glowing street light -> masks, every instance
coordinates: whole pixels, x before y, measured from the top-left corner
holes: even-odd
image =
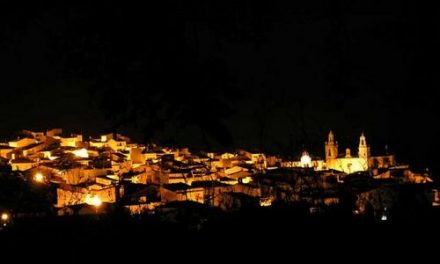
[[[92,199],[92,205],[96,207],[100,207],[102,205],[102,201],[98,196],[94,196]]]
[[[8,213],[2,213],[1,216],[1,220],[6,222],[7,221],[8,221],[10,217]]]
[[[94,195],[93,197],[89,195],[87,195],[85,202],[90,205],[92,205],[96,207],[100,207],[102,204],[102,200],[98,197],[100,196]]]
[[[92,195],[88,194],[85,199],[85,203],[89,205],[91,205],[95,207],[95,213],[98,214],[98,210],[101,205],[102,205],[102,201],[98,195],[90,196]]]
[[[34,176],[34,181],[38,183],[43,183],[45,179],[44,175],[41,173],[36,173]]]

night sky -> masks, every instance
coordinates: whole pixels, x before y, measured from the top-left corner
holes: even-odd
[[[436,160],[439,150],[438,108],[438,15],[433,7],[419,1],[292,1],[285,3],[270,1],[236,1],[232,4],[222,1],[162,1],[141,6],[97,5],[41,7],[36,4],[26,4],[26,8],[5,3],[0,4],[0,48],[1,86],[0,139],[24,128],[39,130],[49,127],[63,127],[69,131],[93,134],[108,131],[124,132],[143,142],[153,141],[175,146],[214,149],[244,148],[294,156],[306,149],[318,156],[323,156],[323,145],[329,129],[333,129],[342,151],[346,146],[356,150],[360,133],[365,132],[373,153],[383,153],[385,144],[403,161],[438,170]]]

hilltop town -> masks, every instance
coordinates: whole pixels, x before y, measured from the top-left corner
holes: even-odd
[[[353,216],[361,216],[370,213],[375,220],[386,221],[395,207],[401,190],[414,194],[415,199],[423,206],[439,206],[439,196],[429,172],[414,172],[409,165],[399,163],[395,156],[388,153],[373,157],[364,134],[360,135],[357,155],[347,148],[343,154],[339,154],[339,147],[334,134],[331,130],[323,146],[325,160],[304,151],[298,160],[287,160],[282,157],[250,152],[243,150],[229,153],[193,152],[188,148],[178,149],[153,145],[145,145],[134,142],[128,137],[115,133],[111,133],[85,139],[81,134],[65,135],[61,129],[51,129],[44,132],[23,130],[16,139],[0,144],[0,176],[16,179],[33,188],[44,190],[43,199],[50,204],[50,209],[43,212],[21,209],[1,200],[2,222],[8,221],[13,217],[17,218],[51,213],[58,216],[107,214],[117,209],[133,216],[173,210],[184,204],[194,204],[227,212],[248,208],[270,207],[279,204],[306,203],[309,214],[319,214],[346,202],[345,198],[348,191],[355,198],[350,205]],[[8,190],[7,181],[1,181],[1,190]]]

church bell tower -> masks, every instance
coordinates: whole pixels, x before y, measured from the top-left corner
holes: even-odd
[[[368,160],[368,159],[370,155],[370,150],[368,146],[367,145],[366,138],[364,134],[362,133],[360,137],[358,152],[359,158],[360,158]]]
[[[338,157],[338,144],[334,139],[334,135],[332,131],[330,131],[328,135],[328,140],[329,141],[325,142],[325,151],[326,161],[330,160],[335,159]]]

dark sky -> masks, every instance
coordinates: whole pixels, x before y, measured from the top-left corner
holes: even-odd
[[[36,4],[25,7],[2,3],[0,9],[0,64],[2,76],[0,103],[0,136],[4,137],[23,128],[38,129],[61,126],[69,130],[97,133],[108,129],[126,132],[142,140],[153,140],[169,144],[216,148],[221,147],[233,148],[242,147],[295,155],[305,147],[318,155],[322,155],[324,141],[329,129],[334,130],[342,148],[356,147],[360,133],[365,132],[374,152],[382,152],[385,143],[404,160],[436,168],[439,130],[437,126],[438,90],[438,14],[433,6],[427,6],[419,1],[309,1],[285,3],[270,1],[243,1],[207,3],[203,1],[173,1],[143,6],[97,5],[41,7]]]

